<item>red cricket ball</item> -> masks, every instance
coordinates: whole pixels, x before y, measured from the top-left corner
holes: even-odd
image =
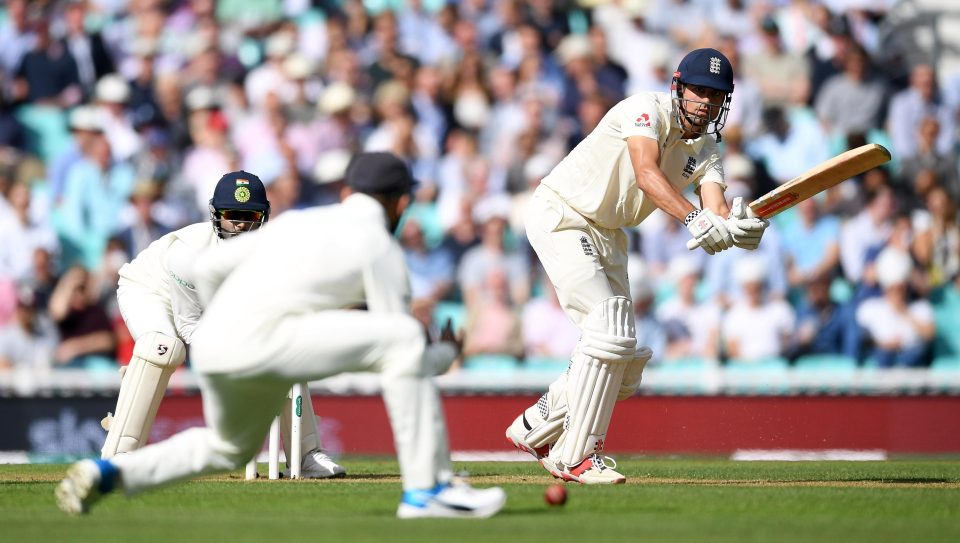
[[[561,506],[565,504],[567,499],[567,493],[565,487],[561,484],[552,484],[545,490],[544,497],[545,501],[550,505],[555,506]]]

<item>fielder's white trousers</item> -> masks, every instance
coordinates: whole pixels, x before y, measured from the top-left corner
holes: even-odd
[[[169,297],[165,298],[145,287],[136,284],[121,280],[117,292],[119,310],[132,337],[136,340],[147,332],[158,332],[171,337],[178,337],[173,320]]]
[[[261,316],[221,314],[211,306],[193,337],[193,368],[200,376],[206,427],[186,430],[166,440],[112,459],[120,470],[125,491],[130,495],[157,486],[215,472],[238,469],[260,450],[274,415],[280,410],[288,390],[294,383],[319,379],[344,372],[363,371],[380,372],[385,403],[393,430],[404,489],[429,488],[452,477],[441,401],[431,375],[424,371],[424,337],[421,325],[409,315],[338,310],[299,315]]]

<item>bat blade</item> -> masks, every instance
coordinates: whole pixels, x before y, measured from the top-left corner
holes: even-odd
[[[811,197],[850,178],[886,163],[891,159],[890,151],[878,144],[868,144],[847,151],[820,164],[750,203],[749,207],[759,217],[768,218],[778,214]]]

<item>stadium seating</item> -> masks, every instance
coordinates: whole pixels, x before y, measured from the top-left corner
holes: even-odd
[[[786,359],[779,357],[772,357],[759,360],[744,360],[732,359],[727,362],[726,371],[726,387],[728,392],[735,394],[783,394],[789,390],[789,365]]]
[[[719,363],[713,360],[695,357],[676,359],[657,364],[648,366],[644,372],[642,387],[658,394],[699,394],[716,392],[717,374]]]
[[[794,386],[812,392],[849,392],[853,388],[857,373],[857,362],[854,358],[837,354],[819,354],[802,356],[795,361],[792,373],[792,379]]]

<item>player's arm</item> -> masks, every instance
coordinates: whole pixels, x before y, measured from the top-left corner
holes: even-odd
[[[626,139],[627,147],[637,180],[638,188],[662,210],[681,222],[692,212],[696,209],[669,181],[659,167],[660,150],[658,140],[643,136],[633,136]]]
[[[686,225],[697,244],[710,254],[716,253],[732,246],[732,239],[720,216],[708,208],[697,210],[669,181],[660,168],[658,163],[660,156],[658,140],[644,135],[635,135],[626,138],[627,148],[639,188],[647,198],[651,199],[657,207]]]
[[[389,243],[363,268],[363,283],[368,311],[382,313],[399,313],[410,314],[410,290],[406,264],[400,247],[394,243]],[[447,371],[459,355],[461,342],[451,331],[445,329],[439,341],[428,345],[424,354],[425,364],[431,374],[439,375]]]
[[[193,276],[193,284],[196,290],[201,307],[206,307],[230,272],[240,264],[255,251],[263,234],[259,229],[230,239],[200,253],[197,257],[196,262],[191,269]]]
[[[202,307],[196,285],[193,270],[193,264],[196,260],[197,253],[180,240],[176,240],[171,245],[164,258],[164,265],[168,273],[173,317],[175,327],[178,334],[185,343],[189,344],[202,314]]]

